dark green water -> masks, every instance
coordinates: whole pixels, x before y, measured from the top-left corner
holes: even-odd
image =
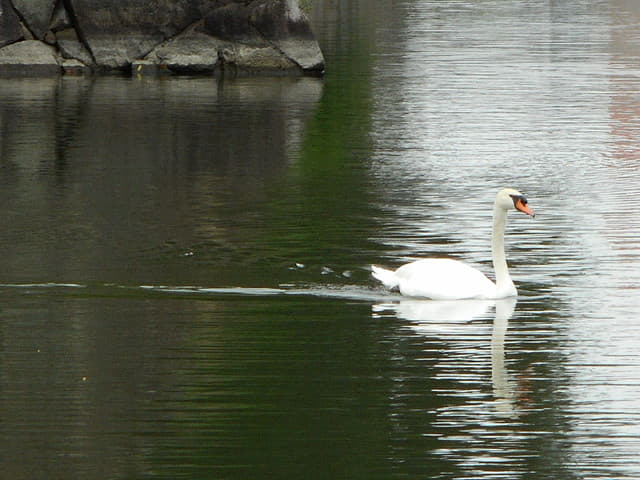
[[[640,178],[640,121],[640,13],[631,2],[380,2],[316,0],[311,16],[328,63],[326,77],[295,79],[114,78],[1,81],[0,86],[0,447],[3,479],[345,478],[526,479],[639,478],[640,312]],[[445,255],[465,260],[490,273],[491,203],[497,189],[510,185],[526,192],[537,218],[511,215],[506,240],[511,271],[520,293],[516,302],[415,302],[382,291],[368,275],[371,262],[394,267],[413,258]]]

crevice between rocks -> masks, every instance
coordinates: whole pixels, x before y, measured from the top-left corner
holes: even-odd
[[[95,65],[97,64],[96,59],[90,45],[81,29],[80,24],[77,18],[77,15],[73,6],[71,0],[60,0],[67,13],[70,22],[72,27],[75,31],[78,39],[82,44],[85,48],[91,57],[93,64]]]
[[[19,20],[22,31],[28,33],[29,37],[25,37],[23,34],[23,40],[37,39],[37,37],[31,28],[30,28],[28,23],[24,17],[21,11],[16,8],[12,1],[7,2]]]

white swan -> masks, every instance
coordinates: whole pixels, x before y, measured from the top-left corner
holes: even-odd
[[[405,296],[429,298],[437,300],[480,299],[495,299],[515,296],[517,292],[509,274],[504,251],[504,233],[508,209],[516,209],[533,217],[534,213],[527,204],[527,200],[523,194],[516,190],[506,188],[497,193],[493,213],[492,256],[496,282],[495,284],[480,271],[460,261],[442,258],[418,260],[404,265],[393,271],[372,265],[372,275],[389,289],[397,289]]]

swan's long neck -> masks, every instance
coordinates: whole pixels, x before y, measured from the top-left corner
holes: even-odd
[[[505,255],[504,240],[505,227],[507,214],[506,210],[497,206],[494,206],[493,219],[492,246],[492,257],[496,280],[496,286],[499,294],[506,292],[515,293],[515,287],[510,277]]]

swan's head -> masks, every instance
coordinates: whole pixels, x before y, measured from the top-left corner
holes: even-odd
[[[525,196],[520,192],[514,189],[506,188],[497,193],[495,205],[505,210],[515,209],[534,217],[535,215],[531,208],[528,206],[528,202]]]

